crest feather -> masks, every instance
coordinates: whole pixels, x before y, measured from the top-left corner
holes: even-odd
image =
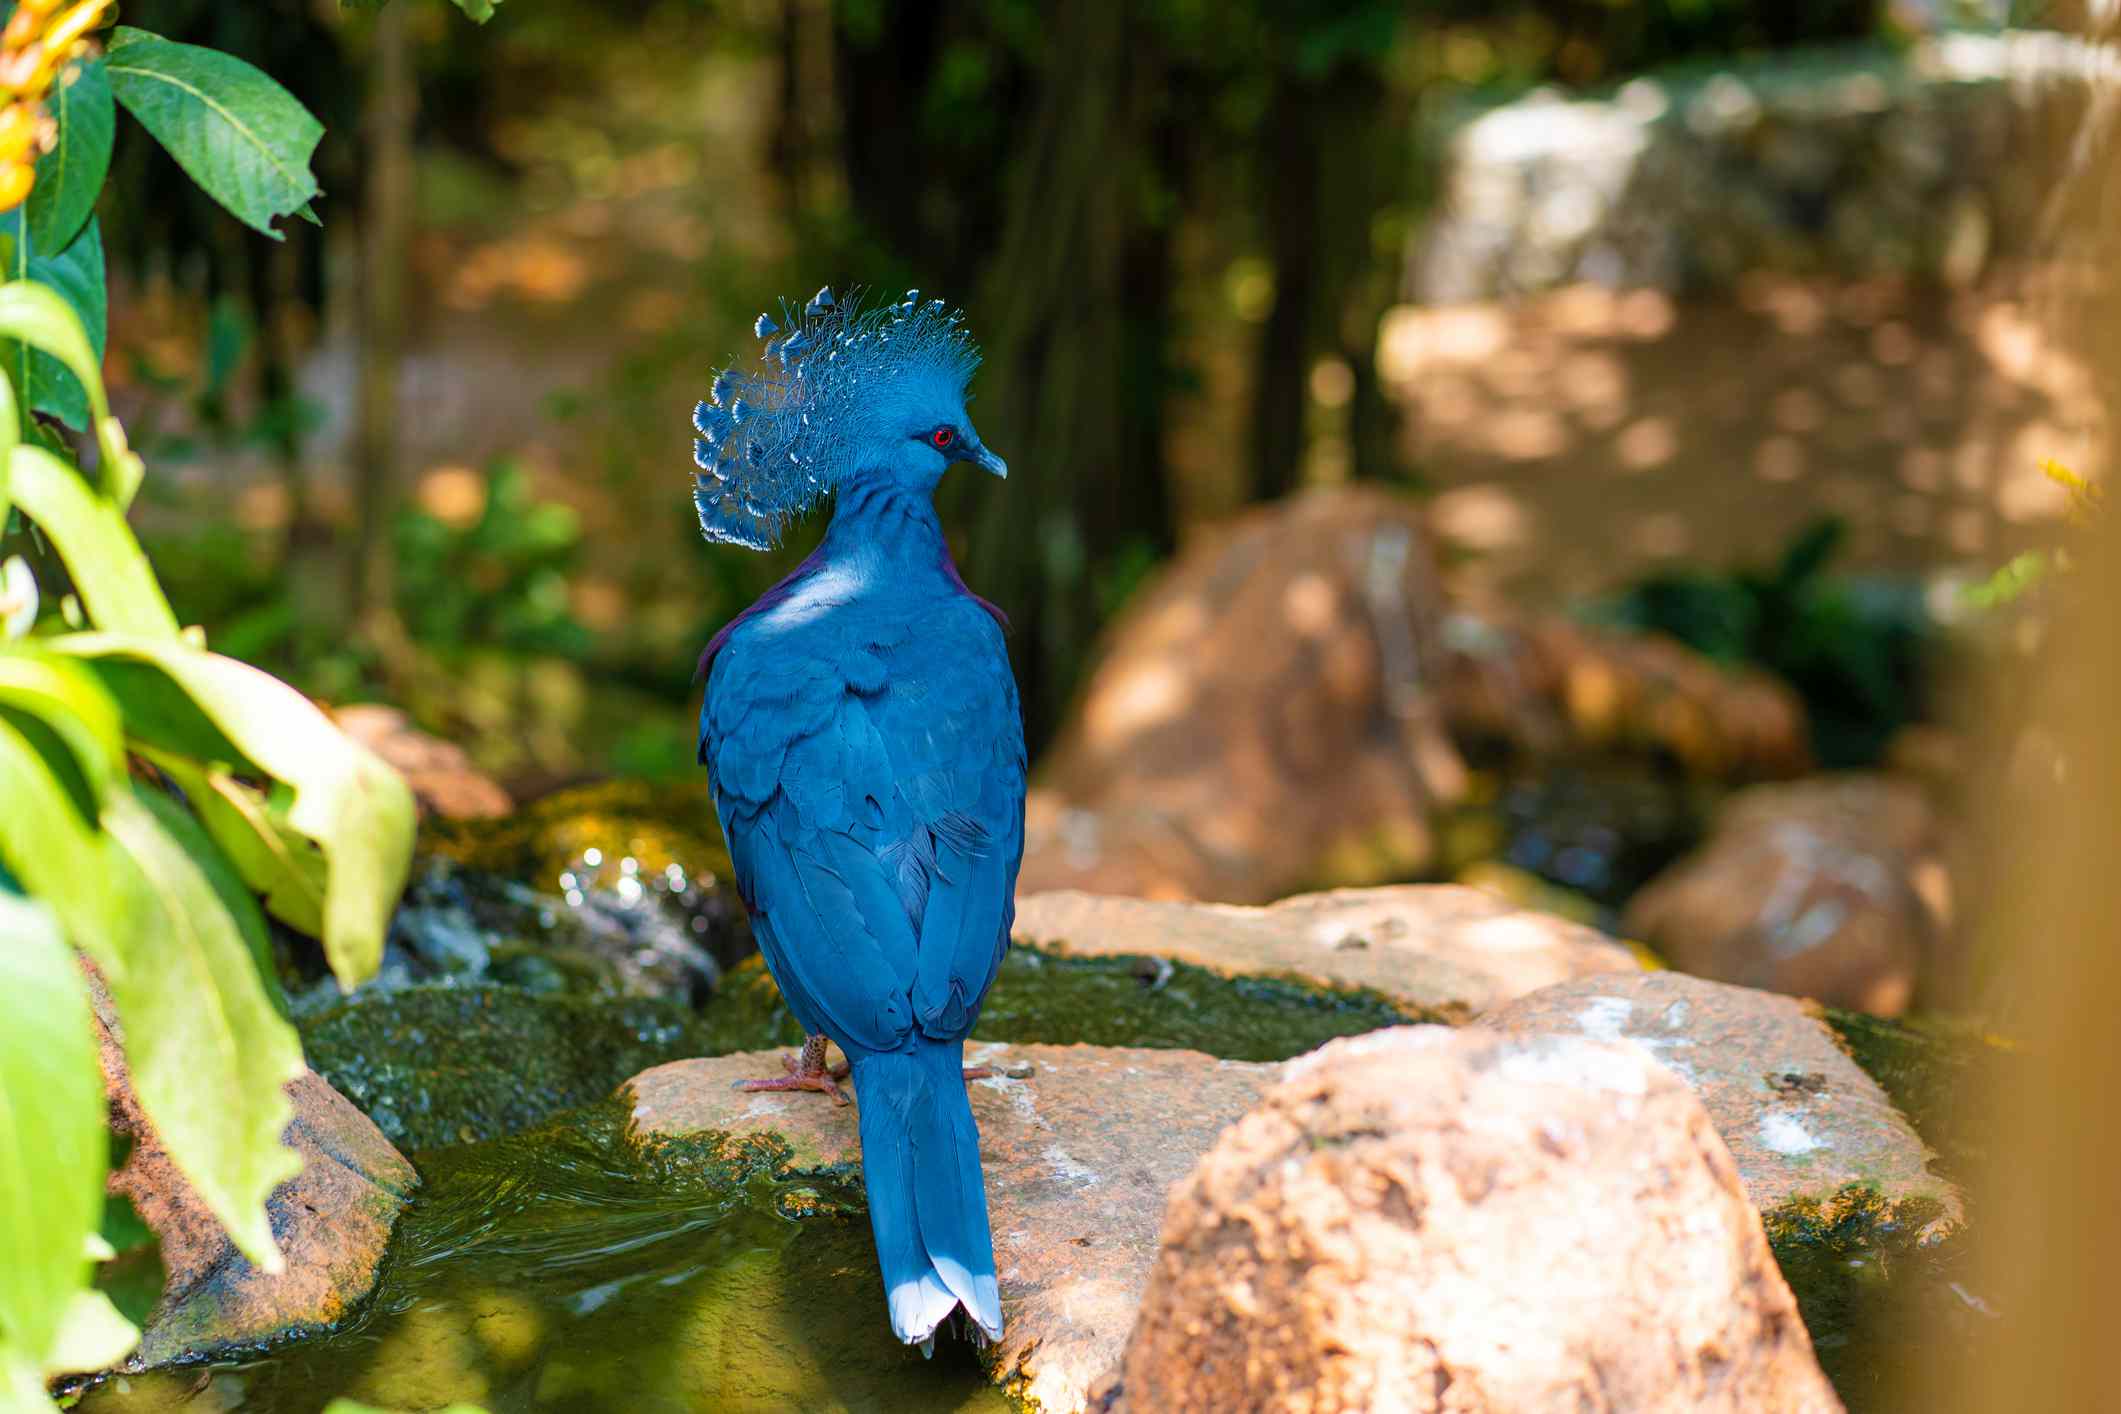
[[[855,429],[868,407],[910,378],[950,382],[961,393],[979,363],[979,351],[962,326],[962,314],[938,299],[922,302],[913,289],[902,300],[865,307],[859,292],[842,298],[826,286],[801,307],[782,300],[779,321],[762,312],[753,330],[765,343],[757,366],[724,368],[714,379],[709,397],[694,410],[695,503],[706,538],[763,550],[777,545],[785,523],[803,514],[851,469]]]

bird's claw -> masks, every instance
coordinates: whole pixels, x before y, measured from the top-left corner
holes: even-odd
[[[737,1082],[736,1090],[752,1092],[783,1092],[812,1091],[829,1095],[837,1105],[844,1107],[851,1102],[837,1082],[848,1075],[849,1067],[845,1064],[827,1068],[820,1062],[814,1064],[807,1053],[802,1056],[783,1054],[782,1061],[787,1074],[780,1078],[760,1079]]]

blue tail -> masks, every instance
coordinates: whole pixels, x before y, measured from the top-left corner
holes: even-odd
[[[962,1075],[963,1041],[938,1042],[917,1035],[911,1052],[854,1054],[851,1059],[869,1209],[894,1332],[906,1343],[925,1343],[960,1304],[990,1340],[1001,1338],[1002,1322],[976,1128]]]

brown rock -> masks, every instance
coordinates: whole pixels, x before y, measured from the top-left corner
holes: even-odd
[[[1561,617],[1526,618],[1488,606],[1460,608],[1446,623],[1450,653],[1441,691],[1443,710],[1456,738],[1500,743],[1520,751],[1650,752],[1672,756],[1699,778],[1737,781],[1774,780],[1800,775],[1811,767],[1807,719],[1801,702],[1787,684],[1764,672],[1721,665],[1669,637],[1593,628]]]
[[[1925,1237],[1941,1237],[1959,1221],[1961,1202],[1955,1188],[1929,1171],[1930,1151],[1876,1083],[1848,1056],[1813,1008],[1788,997],[1669,972],[1579,978],[1529,995],[1480,1019],[1478,1027],[1524,1033],[1554,1033],[1633,1043],[1695,1090],[1735,1160],[1747,1194],[1764,1214],[1795,1204],[1877,1204],[1884,1218],[1926,1225]]]
[[[1413,1008],[1459,1021],[1552,983],[1589,974],[1638,972],[1635,956],[1593,929],[1542,913],[1519,909],[1483,891],[1452,885],[1404,885],[1300,895],[1265,908],[1161,902],[1060,891],[1020,897],[1012,935],[1019,941],[1078,955],[1148,955],[1183,961],[1228,975],[1293,975],[1319,985],[1370,988]]]
[[[1920,786],[1881,775],[1851,774],[1741,791],[1720,812],[1707,843],[1654,879],[1629,905],[1625,927],[1686,972],[1889,1016],[1906,1011],[1926,963],[1944,948],[1951,917],[1951,888],[1941,821]]]
[[[171,1160],[133,1094],[122,1051],[114,1040],[108,995],[91,975],[113,1129],[133,1142],[126,1163],[109,1178],[109,1191],[126,1197],[158,1238],[166,1277],[162,1296],[144,1324],[143,1339],[124,1367],[135,1371],[216,1356],[329,1326],[347,1314],[372,1288],[393,1227],[419,1178],[413,1168],[370,1121],[315,1073],[306,1071],[284,1087],[295,1112],[281,1139],[303,1156],[303,1170],[271,1192],[265,1208],[286,1268],[278,1275],[263,1274],[241,1255]]]
[[[1442,655],[1436,627],[1442,605],[1418,505],[1368,486],[1313,491],[1250,513],[1190,546],[1116,623],[1073,717],[1043,760],[1042,780],[1052,797],[1033,813],[1021,885],[1260,903],[1322,879],[1362,884],[1409,875],[1433,860],[1432,806],[1457,796],[1464,772],[1429,694]]]
[[[1305,1411],[1652,1410],[1840,1410],[1725,1148],[1694,1095],[1632,1047],[1555,1036],[1511,1037],[1419,1026],[1334,1042],[1289,1066],[1286,1079],[1223,1136],[1172,1196],[1156,1266],[1125,1359],[1120,1399],[1127,1410]]]
[[[515,807],[509,793],[489,776],[477,769],[460,746],[417,729],[400,709],[379,704],[356,704],[331,709],[336,724],[404,775],[423,816],[449,819],[485,819],[507,816]]]
[[[1070,1046],[974,1044],[967,1059],[998,1072],[970,1086],[982,1150],[1006,1326],[1004,1338],[990,1354],[997,1379],[1049,1414],[1083,1409],[1091,1384],[1117,1363],[1147,1279],[1168,1192],[1226,1124],[1244,1112],[1277,1076],[1277,1066],[1217,1060],[1195,1052]],[[735,1081],[780,1072],[776,1054],[752,1053],[677,1062],[645,1071],[621,1088],[637,1141],[719,1132],[737,1139],[771,1133],[792,1145],[789,1170],[814,1173],[857,1162],[856,1112],[815,1096],[744,1093],[731,1089]],[[871,1319],[885,1320],[880,1287]]]

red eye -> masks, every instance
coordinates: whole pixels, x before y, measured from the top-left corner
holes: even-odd
[[[938,449],[947,449],[952,445],[955,439],[954,429],[946,426],[936,428],[930,435],[930,442]]]

